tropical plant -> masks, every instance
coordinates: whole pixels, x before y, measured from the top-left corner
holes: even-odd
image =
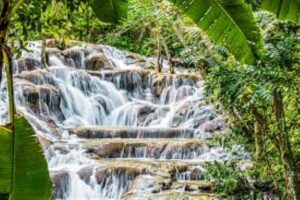
[[[216,97],[222,104],[224,109],[228,111],[236,127],[243,131],[246,137],[252,137],[253,141],[254,153],[257,165],[260,166],[261,174],[268,174],[268,178],[274,183],[273,187],[282,192],[282,198],[297,199],[299,195],[299,184],[297,180],[299,158],[295,154],[299,154],[299,140],[297,139],[299,130],[299,110],[297,104],[299,104],[299,98],[297,98],[299,89],[299,53],[299,33],[296,25],[279,22],[269,15],[263,14],[259,14],[258,21],[263,31],[263,36],[265,41],[266,56],[262,59],[258,65],[248,66],[240,65],[231,59],[218,60],[218,64],[210,69],[210,74],[207,80],[207,90],[210,97]],[[266,168],[261,167],[263,164]]]
[[[17,117],[14,122],[14,132],[8,129],[0,126],[0,159],[1,163],[0,170],[0,195],[9,194],[11,200],[49,200],[51,197],[51,181],[50,179],[46,161],[41,147],[33,129],[24,117]]]
[[[93,9],[97,16],[98,17],[104,22],[114,23],[118,23],[122,18],[126,18],[127,14],[128,6],[128,0],[104,0],[106,1],[100,0],[94,0],[92,4]]]
[[[300,1],[298,0],[291,0],[289,1],[285,0],[281,1],[267,0],[263,0],[262,3],[261,8],[265,10],[269,11],[276,15],[278,19],[283,20],[287,20],[300,24]]]

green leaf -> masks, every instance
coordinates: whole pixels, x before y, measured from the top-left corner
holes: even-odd
[[[11,194],[11,200],[48,200],[52,197],[51,191],[52,187],[47,165],[42,149],[33,129],[24,117],[19,117],[15,119],[14,126],[14,133],[0,126],[0,194]]]
[[[11,192],[11,185],[12,161],[12,147],[12,132],[9,130],[5,128],[0,126],[0,194],[7,194]]]
[[[263,45],[259,29],[256,24],[252,11],[251,6],[245,3],[244,0],[169,0],[177,6],[199,26],[215,43],[225,46],[241,63],[253,64],[259,56]]]
[[[92,6],[93,9],[96,15],[101,21],[109,23],[118,23],[120,19],[127,18],[128,4],[128,0],[94,0]]]
[[[265,10],[269,11],[273,13],[277,16],[278,19],[283,20],[287,20],[300,24],[300,1],[298,0],[263,0],[262,3],[261,8]]]
[[[47,164],[41,147],[33,129],[24,117],[20,117],[15,119],[14,144],[14,149],[15,169],[13,186],[12,195],[12,200],[49,200],[51,197],[51,181],[48,170]]]

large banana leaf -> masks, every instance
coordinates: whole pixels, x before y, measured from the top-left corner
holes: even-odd
[[[19,117],[15,119],[13,139],[9,139],[9,137],[4,135],[11,134],[12,133],[1,131],[1,135],[4,137],[0,137],[0,155],[2,160],[10,161],[12,156],[9,152],[10,152],[9,148],[12,147],[13,155],[13,172],[9,168],[10,164],[6,164],[9,166],[4,168],[0,168],[0,175],[5,174],[4,178],[1,177],[0,182],[0,186],[8,184],[13,179],[12,189],[8,187],[3,189],[0,187],[0,193],[7,193],[8,189],[10,189],[12,200],[49,200],[51,197],[51,183],[47,165],[42,149],[39,143],[37,138],[35,137],[35,133],[31,126],[24,117]],[[3,138],[6,138],[7,145],[2,146],[4,142]],[[5,151],[9,154],[1,153]]]
[[[177,6],[199,26],[215,43],[226,46],[229,51],[239,60],[243,63],[253,64],[259,55],[259,52],[262,47],[262,41],[259,29],[256,24],[253,15],[251,7],[242,0],[169,0]]]
[[[265,10],[269,11],[275,14],[279,19],[284,20],[289,20],[294,22],[298,24],[300,24],[300,0],[263,0],[262,3],[261,8]]]
[[[111,23],[118,23],[120,19],[127,18],[128,4],[128,0],[94,0],[92,6],[94,11],[96,15],[101,21]]]
[[[12,184],[11,180],[13,157],[13,152],[12,139],[13,139],[12,135],[13,135],[11,131],[5,128],[0,126],[0,194],[9,194],[11,191],[11,184]]]

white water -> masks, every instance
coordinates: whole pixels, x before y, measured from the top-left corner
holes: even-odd
[[[204,104],[203,83],[200,78],[180,76],[159,76],[152,72],[147,72],[140,66],[126,64],[127,54],[110,47],[102,47],[105,54],[115,69],[95,72],[86,71],[85,59],[98,52],[99,48],[90,47],[86,49],[75,49],[78,54],[71,59],[76,68],[68,66],[62,56],[51,55],[48,69],[38,67],[32,71],[22,71],[15,60],[15,80],[14,84],[16,101],[18,111],[24,114],[34,127],[38,136],[52,141],[54,145],[44,146],[51,174],[55,176],[59,173],[65,173],[65,179],[60,176],[60,188],[56,188],[55,199],[81,200],[86,199],[112,200],[120,199],[134,180],[137,174],[128,172],[128,169],[110,169],[111,165],[106,165],[107,161],[95,159],[88,153],[83,139],[69,133],[69,129],[98,126],[115,128],[119,127],[138,128],[142,127],[163,129],[176,128],[184,130],[193,129],[193,135],[189,140],[205,139],[211,137],[212,133],[206,130],[207,123],[214,122],[225,128],[221,116],[217,115],[212,106]],[[134,158],[142,160],[177,160],[187,162],[195,162],[209,160],[232,159],[233,155],[221,147],[211,148],[199,145],[191,148],[183,144],[187,140],[178,137],[167,140],[167,144],[158,156],[154,156],[149,152],[155,143],[142,138],[138,140],[140,147],[133,147],[129,142],[119,155],[114,154],[114,158]],[[0,123],[5,124],[7,120],[7,105],[5,77],[1,85],[0,102]],[[40,45],[37,41],[30,44],[33,52],[24,52],[22,57],[40,60]],[[160,79],[159,84],[163,84],[159,97],[154,96],[153,85]],[[191,172],[187,171],[182,174],[177,174],[179,180],[191,179]],[[97,173],[104,169],[105,178],[97,178]],[[88,178],[80,178],[80,171],[90,168],[84,173]],[[245,153],[239,152],[239,159],[244,158]],[[180,73],[185,73],[182,69]]]

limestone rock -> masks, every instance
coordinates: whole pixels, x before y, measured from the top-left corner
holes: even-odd
[[[111,70],[113,69],[113,65],[111,63],[103,53],[95,53],[97,54],[93,54],[87,57],[85,61],[86,69],[89,70],[97,71],[105,69],[107,70],[107,69]]]
[[[115,154],[120,154],[124,147],[124,143],[122,142],[116,142],[114,143],[108,142],[106,143],[99,146],[101,147],[98,147],[95,151],[96,154],[101,157],[110,157],[114,155]]]
[[[31,58],[23,58],[18,61],[18,66],[17,64],[18,68],[16,70],[20,73],[24,71],[31,71],[33,70],[42,68],[42,63],[38,60]]]
[[[51,177],[52,179],[54,191],[54,197],[57,199],[65,199],[67,194],[69,181],[70,181],[70,176],[68,172],[64,171],[61,171],[57,172],[53,172]]]

